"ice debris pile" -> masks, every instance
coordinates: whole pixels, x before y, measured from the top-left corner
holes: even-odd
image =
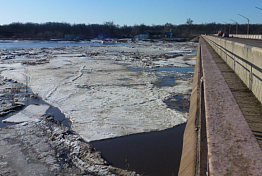
[[[101,158],[101,153],[96,151],[92,146],[82,140],[80,136],[69,131],[68,128],[51,123],[45,120],[38,122],[25,122],[14,126],[10,126],[0,130],[0,175],[47,175],[51,176],[56,175],[96,175],[104,176],[104,175],[134,176],[139,175],[134,172],[120,169],[110,166],[106,161]]]

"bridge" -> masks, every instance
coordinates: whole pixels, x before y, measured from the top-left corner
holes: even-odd
[[[262,175],[262,103],[262,39],[262,35],[232,35],[228,38],[220,38],[210,35],[202,35],[199,42],[198,51],[196,62],[189,114],[188,122],[185,130],[183,148],[179,172],[179,176],[204,175]]]

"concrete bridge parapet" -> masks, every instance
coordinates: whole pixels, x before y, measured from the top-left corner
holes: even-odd
[[[258,34],[229,34],[230,37],[240,38],[249,39],[256,39],[261,40],[262,39],[262,35]],[[208,36],[213,36],[217,37],[219,35],[217,34],[211,34]]]
[[[196,64],[194,74],[192,90],[190,101],[190,105],[189,116],[188,120],[184,134],[183,146],[183,150],[179,172],[179,175],[184,176],[191,176],[195,175],[196,170],[195,172],[196,165],[199,152],[198,147],[198,133],[195,129],[199,126],[197,120],[200,112],[199,111],[199,105],[200,105],[199,101],[200,80],[202,76],[202,72],[200,64],[201,64],[200,57],[200,53],[201,49],[199,44],[198,49]]]
[[[212,36],[203,36],[203,37],[213,48],[220,56],[235,72],[247,86],[254,94],[258,99],[261,103],[262,101],[262,48],[254,47],[247,45],[226,40],[226,39],[216,37]]]
[[[252,39],[262,39],[262,35],[258,34],[230,34],[230,36],[233,35],[233,37],[243,38]]]
[[[250,55],[258,57],[256,52],[260,52],[259,48],[254,48],[247,46],[228,42],[222,39],[216,39],[208,36],[204,36],[200,38],[194,78],[188,122],[185,131],[183,149],[179,173],[179,176],[204,175],[262,175],[262,152],[260,147],[243,114],[223,76],[207,47],[206,39],[214,48],[228,64],[233,69],[245,78],[245,81],[249,84],[250,82],[248,73],[258,74],[259,68],[256,64],[256,59],[249,60]],[[250,86],[260,86],[257,81]]]

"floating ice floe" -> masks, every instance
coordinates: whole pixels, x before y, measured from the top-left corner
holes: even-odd
[[[30,105],[25,108],[25,109],[14,115],[4,120],[2,120],[2,122],[17,123],[25,122],[30,121],[39,121],[41,116],[45,114],[49,107],[49,105],[45,105],[41,104],[39,105]]]

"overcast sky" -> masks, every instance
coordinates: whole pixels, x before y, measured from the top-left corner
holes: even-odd
[[[13,22],[32,22],[36,23],[55,22],[65,22],[73,24],[85,23],[86,24],[102,24],[107,21],[112,21],[120,26],[127,25],[141,24],[143,23],[147,25],[162,25],[166,23],[178,24],[184,24],[188,18],[192,19],[194,24],[211,23],[211,22],[222,23],[234,23],[230,19],[234,20],[241,24],[247,23],[246,19],[238,15],[239,14],[249,18],[251,24],[262,24],[262,10],[255,8],[256,7],[262,8],[262,0],[221,0],[217,1],[213,0],[0,0],[0,25],[9,24]]]

